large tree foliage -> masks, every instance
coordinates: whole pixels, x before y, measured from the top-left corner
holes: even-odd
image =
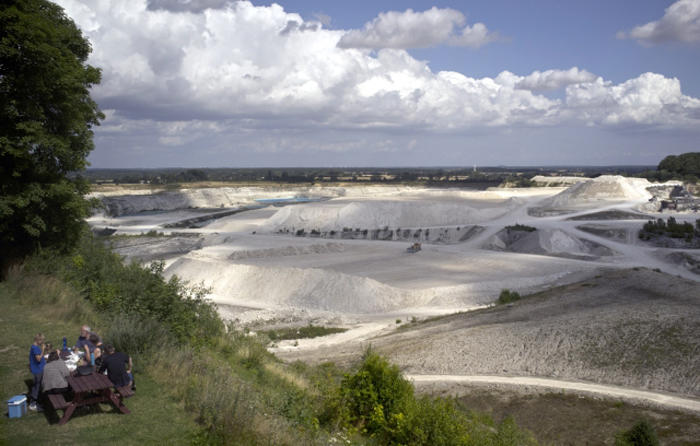
[[[677,156],[673,155],[669,155],[662,160],[658,166],[658,171],[665,171],[671,174],[683,176],[692,175],[700,178],[700,152],[689,152]]]
[[[5,264],[11,259],[21,257],[42,246],[50,246],[62,249],[70,248],[78,238],[89,208],[84,196],[88,184],[76,178],[69,178],[68,173],[83,170],[87,164],[86,157],[93,148],[91,127],[104,118],[89,93],[89,88],[100,81],[100,70],[85,63],[92,48],[75,24],[59,6],[44,0],[0,0],[0,255]]]

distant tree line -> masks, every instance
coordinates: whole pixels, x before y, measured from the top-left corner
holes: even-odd
[[[335,183],[414,184],[441,187],[465,187],[480,188],[497,186],[501,184],[512,187],[527,187],[532,185],[530,178],[536,175],[575,175],[593,177],[605,174],[626,174],[633,175],[650,168],[633,166],[586,167],[482,167],[475,171],[473,167],[442,168],[438,167],[412,168],[276,168],[201,168],[125,169],[90,169],[80,174],[93,183],[112,182],[120,184],[136,184],[140,183],[169,185],[181,183],[209,181],[216,182],[271,182],[287,184]]]

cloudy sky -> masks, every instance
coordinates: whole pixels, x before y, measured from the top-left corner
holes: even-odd
[[[148,167],[409,166],[657,164],[665,155],[700,150],[700,0],[557,0],[425,1],[357,0],[350,2],[312,0],[266,1],[194,0],[58,0],[93,44],[90,63],[102,69],[103,81],[92,93],[107,117],[95,133],[96,150],[89,156],[93,167]]]

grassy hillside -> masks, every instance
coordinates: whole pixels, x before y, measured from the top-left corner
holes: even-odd
[[[99,404],[101,413],[94,410],[79,410],[65,426],[57,426],[58,418],[53,411],[47,409],[44,413],[29,412],[27,416],[17,419],[0,418],[0,436],[9,445],[26,445],[29,438],[35,444],[76,445],[109,444],[117,438],[121,439],[119,444],[190,444],[200,430],[192,415],[185,411],[182,403],[168,394],[165,383],[155,381],[144,366],[137,361],[134,368],[138,385],[136,395],[125,402],[132,413],[128,415],[119,414],[111,405]],[[28,350],[34,335],[40,331],[46,335],[47,342],[59,347],[65,335],[71,344],[76,341],[81,323],[97,321],[97,317],[88,303],[82,301],[72,288],[53,278],[29,276],[15,274],[9,280],[0,284],[0,306],[3,310],[0,322],[0,350],[2,357],[0,364],[0,393],[5,401],[11,396],[28,392],[32,377],[28,369]]]
[[[165,282],[160,264],[146,269],[137,265],[123,265],[122,260],[88,236],[77,250],[67,255],[45,252],[27,261],[22,270],[14,270],[0,286],[0,303],[3,309],[0,328],[0,351],[4,355],[0,371],[0,387],[5,398],[27,392],[31,377],[27,367],[28,349],[34,334],[42,331],[56,347],[66,335],[73,343],[83,322],[95,327],[105,341],[134,357],[138,394],[125,402],[133,413],[123,416],[107,405],[78,412],[65,426],[56,426],[57,416],[50,410],[18,419],[1,419],[0,443],[25,444],[30,437],[37,444],[94,444],[98,443],[145,444],[319,445],[339,442],[344,444],[525,445],[536,443],[509,418],[497,424],[490,417],[461,409],[454,400],[415,396],[412,385],[402,378],[397,368],[372,352],[347,372],[330,363],[311,367],[302,363],[284,364],[266,350],[269,339],[226,327],[203,297],[206,290],[188,287],[175,278]]]

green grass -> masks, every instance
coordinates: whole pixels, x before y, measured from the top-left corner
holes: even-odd
[[[29,412],[25,417],[10,419],[4,416],[0,420],[0,444],[15,445],[27,445],[30,438],[32,444],[75,445],[110,444],[117,441],[121,444],[189,444],[200,429],[193,416],[185,411],[183,405],[168,395],[167,389],[146,373],[141,365],[136,363],[134,368],[137,385],[136,395],[126,400],[126,406],[131,410],[131,414],[121,414],[109,404],[99,404],[100,411],[85,408],[76,412],[66,425],[60,427],[57,423],[63,412],[58,410],[58,416],[49,406],[44,413]],[[35,333],[42,332],[54,346],[60,346],[64,335],[71,345],[77,337],[81,322],[69,317],[57,317],[58,303],[44,300],[47,296],[18,296],[18,291],[26,291],[26,285],[16,278],[0,283],[0,305],[3,309],[0,324],[0,349],[2,356],[0,367],[0,389],[4,402],[12,396],[29,392],[26,381],[31,382],[32,376],[28,369],[28,350]],[[54,285],[54,291],[59,290],[64,301],[71,300],[68,290]],[[49,279],[36,276],[34,282],[38,284]],[[92,311],[88,308],[84,308],[85,315]]]
[[[697,414],[669,409],[649,407],[607,399],[556,392],[520,393],[503,389],[497,390],[472,387],[458,398],[460,405],[471,409],[491,413],[497,422],[511,416],[521,428],[529,429],[542,445],[613,445],[616,434],[629,429],[639,420],[652,420],[662,444],[677,445],[697,445],[700,437],[700,418]]]
[[[295,339],[312,338],[329,335],[330,334],[341,333],[348,330],[344,328],[320,326],[310,324],[306,326],[296,327],[289,327],[271,330],[266,330],[258,332],[259,334],[267,336],[272,341],[291,340]]]

